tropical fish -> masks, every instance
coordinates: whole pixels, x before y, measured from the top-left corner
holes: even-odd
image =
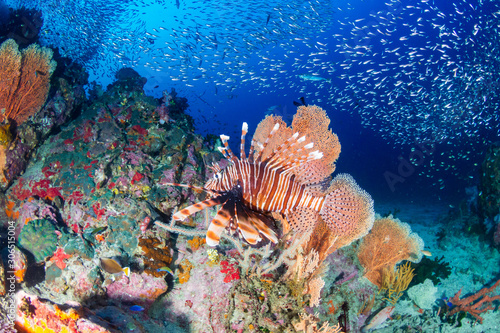
[[[395,306],[388,306],[376,314],[370,321],[368,325],[364,326],[361,330],[362,333],[366,332],[369,330],[376,328],[388,319],[392,314],[394,312]]]
[[[281,106],[282,105],[275,105],[271,106],[266,110],[265,115],[278,114],[280,112]]]
[[[206,235],[206,243],[210,246],[218,245],[222,231],[227,228],[233,232],[237,232],[250,244],[254,245],[261,241],[261,235],[275,244],[279,238],[271,227],[274,223],[269,213],[280,213],[294,230],[303,232],[312,229],[320,216],[331,229],[344,229],[346,224],[356,223],[362,225],[373,223],[373,203],[369,195],[358,187],[349,175],[339,175],[325,191],[324,181],[334,170],[334,162],[340,152],[340,145],[336,136],[328,129],[329,119],[321,108],[314,106],[309,107],[301,106],[292,123],[293,130],[297,130],[292,136],[292,129],[287,127],[280,118],[268,116],[259,125],[253,138],[248,157],[245,152],[245,137],[248,131],[248,124],[243,122],[240,147],[240,159],[234,155],[228,145],[229,136],[220,135],[223,146],[218,148],[230,164],[224,170],[216,163],[210,167],[214,173],[212,178],[202,187],[173,183],[169,185],[186,187],[207,192],[213,197],[194,204],[175,213],[172,218],[177,221],[185,218],[208,207],[222,205],[211,222]],[[300,135],[299,131],[316,138],[318,142],[307,142],[306,135]],[[318,150],[310,151],[316,144],[325,149],[326,156]],[[280,126],[285,127],[279,132]]]
[[[134,305],[129,308],[132,311],[143,311],[144,309],[144,307],[138,305]]]
[[[426,250],[422,250],[421,253],[426,256],[432,256],[432,253],[431,252]]]
[[[170,268],[166,266],[160,268],[159,269],[158,267],[157,272],[161,272],[162,271],[167,272],[173,276],[174,276],[174,274]]]
[[[112,258],[100,258],[100,267],[105,271],[108,273],[113,274],[121,274],[123,273],[128,277],[130,273],[130,269],[129,267],[125,267],[123,268],[120,263],[116,260]]]
[[[331,83],[331,79],[327,79],[320,76],[315,75],[303,74],[302,75],[298,75],[298,77],[304,80],[309,81],[325,81],[329,83]]]
[[[300,97],[299,100],[301,101],[300,103],[295,101],[293,101],[293,104],[298,107],[304,105],[302,106],[307,106],[307,102],[306,104],[305,99],[304,97]]]
[[[97,227],[99,228],[94,228],[96,229],[92,230],[91,235],[94,235],[103,231],[108,227]]]

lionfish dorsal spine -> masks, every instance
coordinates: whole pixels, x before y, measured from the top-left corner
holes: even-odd
[[[224,146],[223,148],[226,154],[219,148],[224,155],[225,158],[229,160],[234,162],[238,160],[236,156],[233,153],[228,144],[228,140],[231,138],[229,136],[225,135],[221,134],[223,135],[220,135],[221,142],[222,142]]]
[[[259,161],[261,157],[263,152],[274,135],[278,130],[280,125],[278,124],[280,123],[276,123],[266,139],[262,147],[257,154],[256,158],[255,156],[255,161]]]
[[[252,139],[251,142],[251,144],[249,152],[248,159],[246,160],[250,161],[253,161],[254,147],[254,146],[256,143],[254,139]]]
[[[277,163],[282,163],[286,158],[286,154],[288,150],[296,144],[296,139],[298,136],[298,132],[297,132],[289,138],[282,144],[275,149],[272,154],[267,160],[266,162],[270,164],[270,165],[274,165]]]
[[[290,161],[283,166],[286,168],[284,172],[286,175],[296,168],[308,163],[311,161],[319,159],[323,157],[323,153],[316,150],[306,155],[302,155],[302,156],[292,161]]]
[[[280,167],[284,169],[281,171],[286,174],[290,173],[294,169],[304,164],[316,159],[322,158],[323,154],[317,150],[313,152],[306,153],[306,150],[312,149],[315,143],[311,142],[301,147],[296,147],[296,145],[303,143],[306,139],[305,135],[298,138],[298,132],[296,132],[282,144],[274,150],[272,154],[265,161],[270,168]]]
[[[242,126],[242,130],[240,148],[240,158],[241,160],[245,160],[246,159],[245,148],[245,137],[248,131],[248,125],[245,121]]]
[[[226,148],[222,147],[218,147],[219,152],[221,152],[226,159],[230,160],[230,158],[226,151]]]

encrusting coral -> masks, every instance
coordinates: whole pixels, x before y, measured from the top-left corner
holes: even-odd
[[[159,270],[160,268],[169,266],[172,260],[168,247],[160,247],[161,243],[157,238],[147,238],[139,237],[139,245],[144,253],[144,272],[155,277],[161,277],[166,275],[166,271]]]
[[[180,263],[179,268],[179,275],[178,273],[179,283],[181,284],[186,283],[188,280],[189,282],[191,268],[192,270],[194,266],[191,262],[186,259],[185,259]]]

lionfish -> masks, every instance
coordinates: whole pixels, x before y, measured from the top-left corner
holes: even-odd
[[[356,223],[361,219],[370,219],[369,209],[373,210],[371,200],[368,194],[359,188],[349,175],[339,175],[325,191],[325,182],[334,170],[333,162],[337,159],[340,149],[337,137],[327,129],[329,120],[324,111],[316,106],[309,107],[301,106],[291,125],[300,129],[290,136],[291,129],[278,117],[269,116],[260,123],[253,138],[248,157],[245,153],[245,137],[248,131],[248,124],[243,122],[240,146],[240,158],[235,157],[228,144],[229,137],[225,135],[219,136],[224,147],[218,148],[229,162],[228,166],[223,169],[216,163],[208,167],[214,172],[212,178],[207,181],[204,187],[173,183],[169,185],[186,187],[207,192],[211,198],[194,204],[175,213],[172,218],[178,221],[209,207],[222,205],[212,220],[206,233],[206,243],[211,247],[219,244],[221,233],[227,228],[233,233],[238,232],[249,244],[254,245],[262,240],[261,235],[275,244],[278,240],[276,233],[271,227],[275,222],[270,213],[279,213],[295,231],[306,231],[313,227],[320,216],[329,227],[339,230],[349,229],[349,224]],[[318,150],[311,151],[316,143],[307,141],[306,135],[300,134],[306,132],[317,140],[317,144],[327,150],[326,154]],[[264,138],[266,131],[270,131],[263,143],[255,137],[260,136]]]

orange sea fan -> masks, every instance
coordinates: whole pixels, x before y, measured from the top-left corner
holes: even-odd
[[[314,142],[314,148],[322,152],[323,156],[321,159],[313,161],[301,170],[298,180],[310,183],[321,181],[325,178],[330,176],[335,170],[335,162],[338,158],[341,150],[341,146],[337,136],[329,128],[330,120],[325,111],[317,106],[314,105],[310,106],[299,106],[297,112],[293,119],[292,124],[293,132],[298,132],[302,135],[306,136],[308,142]],[[315,174],[318,176],[311,180],[310,174]]]
[[[382,284],[382,273],[384,269],[388,269],[393,270],[395,265],[403,260],[408,260],[414,262],[419,262],[422,257],[422,250],[424,246],[423,240],[415,233],[411,232],[411,228],[408,224],[389,216],[389,217],[377,219],[374,223],[372,230],[363,240],[358,251],[358,258],[361,264],[365,269],[364,275],[373,283],[380,287]]]
[[[298,132],[300,137],[305,136],[306,140],[300,144],[302,147],[312,142],[314,143],[314,150],[320,151],[324,156],[320,159],[309,162],[296,171],[297,180],[303,184],[307,185],[321,182],[331,176],[335,169],[335,163],[340,153],[341,147],[337,136],[328,128],[330,121],[325,111],[316,105],[310,106],[299,106],[294,117],[290,128],[279,116],[268,116],[260,122],[255,132],[253,139],[256,143],[256,151],[260,151],[260,148],[264,143],[275,124],[279,123],[279,129],[273,136],[262,153],[262,159],[265,160],[278,147],[282,144],[295,133]]]
[[[33,44],[20,52],[15,41],[10,38],[0,46],[0,123],[7,119],[13,120],[17,123],[20,124],[39,111],[45,102],[50,88],[50,78],[56,67],[56,63],[52,58],[52,50]]]

